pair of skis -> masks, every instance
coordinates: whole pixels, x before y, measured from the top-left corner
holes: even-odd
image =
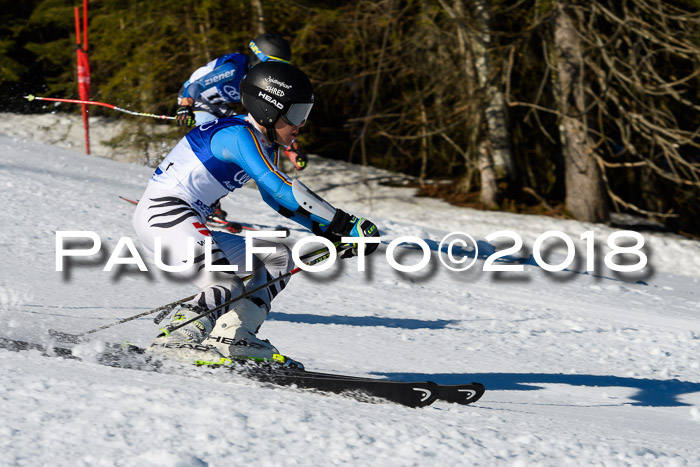
[[[261,382],[283,387],[294,387],[329,393],[341,394],[362,402],[387,401],[411,407],[425,407],[438,400],[466,405],[475,402],[484,394],[485,388],[481,383],[472,383],[453,385],[443,385],[428,381],[411,382],[308,371],[303,369],[287,367],[277,362],[258,362],[250,360],[241,360],[229,365],[217,366],[217,371],[225,371]],[[144,349],[131,345],[105,344],[105,350],[96,355],[96,361],[103,365],[149,371],[159,371],[159,361],[147,355]],[[0,337],[0,348],[12,351],[20,351],[35,350],[46,356],[56,356],[70,359],[81,360],[73,352],[72,348],[53,345],[45,345]],[[77,342],[81,337],[52,330],[51,335],[57,342]]]

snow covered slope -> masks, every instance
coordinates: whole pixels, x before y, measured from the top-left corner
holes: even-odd
[[[272,387],[199,369],[195,374],[151,373],[0,350],[0,465],[125,465],[373,465],[700,465],[700,244],[677,236],[644,233],[649,264],[639,273],[619,275],[601,267],[611,227],[552,219],[455,208],[439,201],[412,197],[409,189],[389,188],[376,183],[391,174],[371,170],[363,175],[361,168],[315,158],[299,178],[340,208],[369,217],[380,226],[385,243],[404,235],[417,236],[433,246],[449,232],[469,232],[486,251],[497,243],[484,240],[490,233],[509,229],[523,238],[524,246],[516,256],[529,257],[536,238],[548,230],[561,230],[577,242],[576,261],[565,272],[547,273],[530,260],[522,272],[485,272],[483,258],[466,272],[453,272],[442,266],[434,250],[424,271],[400,274],[386,263],[386,244],[368,260],[367,272],[357,272],[357,259],[340,262],[329,272],[297,274],[277,300],[260,334],[313,370],[441,382],[481,381],[488,389],[482,400],[468,408],[440,402],[421,410],[386,404],[365,404],[340,397]],[[130,267],[101,271],[121,236],[134,237],[130,224],[133,207],[117,196],[139,198],[152,169],[89,156],[22,138],[0,135],[0,183],[4,200],[1,219],[0,336],[46,343],[47,328],[78,333],[114,322],[195,292],[189,285],[170,281],[154,268],[147,274]],[[244,189],[234,195],[243,203],[223,202],[231,220],[292,228],[290,243],[307,235],[269,209],[254,189]],[[73,259],[64,273],[55,271],[56,231],[95,231],[103,242],[100,256]],[[158,330],[149,316],[95,334],[96,341],[131,341],[146,346]],[[587,231],[595,232],[598,259],[594,275],[577,273],[585,270],[585,246],[578,236]],[[404,264],[417,263],[420,253],[406,248],[396,251]],[[548,259],[554,265],[562,260],[561,249],[550,248]]]

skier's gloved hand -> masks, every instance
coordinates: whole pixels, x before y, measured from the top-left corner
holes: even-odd
[[[306,152],[302,151],[298,151],[296,155],[296,164],[297,170],[301,171],[302,170],[308,165],[308,157]]]
[[[298,171],[302,170],[307,167],[308,161],[308,156],[306,152],[300,149],[297,142],[293,141],[289,146],[284,149],[284,153],[293,163]]]
[[[379,237],[379,231],[376,225],[366,218],[359,218],[355,216],[338,209],[328,229],[327,233],[332,235],[325,235],[333,241],[337,241],[341,237]],[[339,255],[342,259],[359,255],[358,244],[353,243],[351,244],[344,244],[341,246],[351,246]],[[379,243],[367,243],[365,246],[365,255],[371,255],[378,247]]]
[[[195,125],[195,118],[193,108],[192,106],[181,106],[177,109],[176,116],[176,121],[179,126],[191,127]]]

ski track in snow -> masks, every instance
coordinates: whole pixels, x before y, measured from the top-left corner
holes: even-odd
[[[468,272],[454,273],[441,266],[434,251],[427,270],[405,275],[391,269],[384,258],[385,245],[369,259],[366,273],[356,271],[357,260],[342,261],[326,272],[297,274],[274,303],[273,311],[259,334],[313,370],[447,383],[481,381],[488,389],[481,401],[466,407],[439,402],[420,410],[389,404],[368,404],[341,397],[279,388],[202,369],[154,373],[0,350],[0,465],[130,466],[311,465],[700,465],[700,244],[676,235],[643,232],[650,263],[642,274],[618,276],[602,269],[594,276],[569,272],[549,273],[529,264],[522,273],[484,273],[482,258]],[[113,322],[193,293],[191,286],[168,280],[154,268],[147,274],[128,266],[109,273],[101,271],[120,237],[131,236],[132,205],[117,197],[139,198],[153,169],[87,155],[46,142],[17,122],[18,132],[2,126],[0,138],[0,182],[6,202],[2,211],[0,301],[1,336],[46,343],[48,328],[77,333]],[[382,187],[377,181],[392,176],[388,173],[314,157],[299,178],[340,208],[369,217],[380,226],[385,243],[405,234],[437,242],[450,231],[466,231],[482,242],[489,233],[509,228],[524,238],[523,258],[541,233],[557,228],[576,240],[582,232],[593,230],[602,249],[611,227],[548,218],[456,208],[437,200],[412,197],[412,189]],[[222,203],[231,220],[292,228],[291,242],[307,234],[268,208],[254,189],[244,189]],[[87,230],[99,233],[103,246],[99,257],[70,259],[66,273],[55,272],[56,230]],[[128,340],[146,346],[158,331],[151,315],[95,334],[96,342]],[[402,248],[405,263],[417,262],[420,253]],[[577,240],[577,256],[586,250]],[[554,263],[562,251],[552,250]]]

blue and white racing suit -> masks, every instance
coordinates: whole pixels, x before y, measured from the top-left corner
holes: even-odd
[[[187,260],[188,238],[193,238],[195,250],[193,267],[181,273],[193,281],[202,291],[191,303],[209,310],[239,293],[241,285],[238,277],[254,274],[245,286],[249,290],[291,270],[293,264],[289,249],[281,244],[256,240],[255,246],[276,246],[275,254],[258,254],[252,271],[245,271],[245,238],[225,232],[212,232],[205,225],[205,218],[211,211],[211,205],[224,196],[241,187],[250,180],[255,180],[264,201],[276,211],[317,233],[322,232],[332,219],[324,219],[301,208],[292,191],[292,180],[278,168],[276,150],[260,131],[242,115],[210,122],[193,129],[178,143],[157,168],[139,202],[133,218],[133,226],[143,247],[153,255],[156,249],[156,237],[160,237],[166,265],[182,265]],[[204,270],[204,243],[207,236],[214,239],[211,261],[213,265],[238,265],[238,273],[213,273]],[[253,296],[270,308],[270,302],[286,284],[288,278],[258,292]]]
[[[234,115],[233,109],[229,108],[227,104],[240,102],[240,82],[247,72],[249,61],[248,55],[237,53],[231,53],[220,57],[195,70],[187,81],[181,87],[178,98],[178,104],[184,98],[189,97],[194,100],[194,112],[197,125],[213,120]]]

